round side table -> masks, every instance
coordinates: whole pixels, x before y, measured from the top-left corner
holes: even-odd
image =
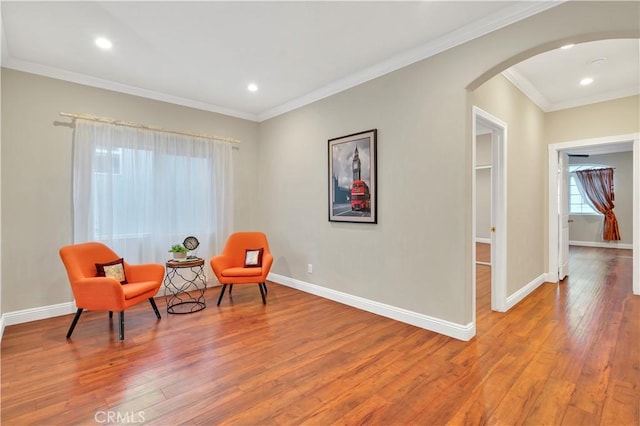
[[[203,267],[204,263],[204,259],[191,259],[193,260],[180,261],[170,260],[166,262],[166,276],[164,282],[164,292],[167,304],[167,313],[172,314],[186,314],[200,311],[204,309],[206,305],[204,294],[206,289],[206,278]]]

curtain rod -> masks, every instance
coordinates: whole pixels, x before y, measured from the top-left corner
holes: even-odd
[[[232,138],[208,135],[190,132],[186,132],[168,129],[125,121],[104,117],[100,117],[87,114],[77,114],[61,112],[61,116],[69,117],[75,119],[80,119],[123,126],[143,129],[163,132],[187,136],[197,137],[202,138],[239,144],[241,142]]]

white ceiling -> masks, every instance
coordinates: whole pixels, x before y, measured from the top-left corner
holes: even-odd
[[[244,2],[149,2],[15,2],[1,1],[2,25],[2,66],[6,67],[258,121],[266,119],[354,86],[554,6],[560,2],[487,1],[359,2]],[[530,59],[505,72],[506,76],[526,93],[545,111],[639,93],[638,40],[585,43],[566,51],[555,51]],[[111,38],[114,47],[109,51],[102,51],[93,44],[96,36]],[[576,82],[591,70],[596,80],[589,88],[580,87]],[[245,89],[252,81],[260,87],[254,94]],[[596,58],[607,58],[599,67],[589,65]]]
[[[640,90],[640,39],[614,39],[578,44],[569,49],[556,49],[528,59],[510,68],[503,74],[508,78],[545,111],[552,111],[639,94]],[[580,86],[580,80],[585,77],[590,77],[595,80],[590,86]]]

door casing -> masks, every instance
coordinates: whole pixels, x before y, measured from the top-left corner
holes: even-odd
[[[563,280],[568,275],[569,255],[569,210],[568,206],[569,182],[569,155],[565,152],[558,152],[558,170],[559,176],[558,199],[559,241],[559,260],[559,280]]]
[[[560,236],[559,215],[559,194],[561,182],[559,178],[559,160],[560,154],[572,149],[592,147],[593,148],[604,148],[608,145],[632,142],[633,160],[633,240],[632,244],[633,250],[633,260],[632,288],[635,295],[640,295],[640,170],[640,133],[630,134],[572,141],[552,144],[548,145],[548,263],[547,282],[559,282],[560,243],[566,244]]]
[[[507,137],[507,124],[503,121],[474,105],[472,111],[472,242],[472,315],[474,327],[476,322],[476,253],[475,242],[477,233],[476,212],[476,175],[475,170],[477,153],[476,149],[477,127],[479,123],[492,130],[492,138],[491,201],[491,223],[495,231],[491,232],[491,307],[493,311],[503,312],[507,311],[506,268],[506,161]]]

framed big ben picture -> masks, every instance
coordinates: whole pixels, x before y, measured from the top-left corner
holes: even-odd
[[[377,128],[328,140],[329,188],[329,221],[339,222],[377,223],[377,192],[376,177],[377,173],[376,160]]]

